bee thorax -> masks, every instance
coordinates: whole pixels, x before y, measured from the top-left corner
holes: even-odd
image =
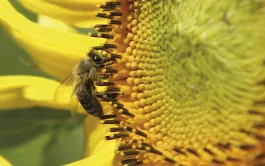
[[[91,59],[85,59],[81,61],[76,65],[76,66],[74,70],[75,73],[79,76],[83,75],[84,74],[90,74],[92,69],[93,72],[95,69],[95,68]]]

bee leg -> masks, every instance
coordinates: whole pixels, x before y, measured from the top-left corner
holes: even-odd
[[[117,98],[119,94],[119,92],[118,94],[119,89],[114,87],[112,87],[108,89],[104,92],[95,92],[95,96],[99,98],[103,102],[111,102],[114,107],[116,108],[117,112],[126,116],[132,117],[136,116],[130,112],[129,111],[128,109],[124,108],[124,105],[118,102]]]
[[[120,94],[116,93],[112,93],[100,92],[95,92],[95,96],[102,100],[104,102],[111,102],[109,101],[114,102],[118,101],[117,100],[117,96]]]

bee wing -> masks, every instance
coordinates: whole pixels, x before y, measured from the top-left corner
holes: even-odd
[[[74,77],[72,73],[66,78],[66,79],[62,81],[60,85],[59,85],[55,91],[54,96],[54,101],[58,102],[64,98],[67,97],[67,93],[69,96],[69,92],[72,93],[72,87],[74,79]],[[69,98],[68,99],[69,101]]]
[[[73,92],[70,98],[69,106],[72,112],[73,117],[76,113],[79,105],[79,100],[77,98],[76,93],[79,89],[79,87],[81,83],[78,83],[77,86],[76,84]]]
[[[78,89],[78,85],[74,85],[75,81],[75,77],[73,73],[72,73],[64,80],[63,80],[56,90],[54,94],[54,101],[59,102],[63,100],[67,100],[69,105],[70,110],[72,111],[72,115],[76,115],[74,114],[76,113],[78,108],[79,102],[75,94]],[[74,90],[73,87],[73,86],[75,86]]]

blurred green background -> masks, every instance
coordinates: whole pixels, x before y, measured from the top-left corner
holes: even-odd
[[[66,111],[57,111],[46,108],[32,108],[32,109],[4,111],[0,111],[0,154],[10,161],[13,165],[24,166],[56,166],[69,163],[80,159],[82,155],[84,139],[83,136],[83,128],[82,123],[84,119],[84,116],[71,116],[70,112]],[[11,40],[0,26],[0,49],[1,53],[0,58],[0,75],[34,75],[46,77],[50,77],[49,76],[33,68],[29,67],[22,63],[22,61],[34,65],[30,58],[25,51],[17,46],[14,41]],[[37,16],[24,9],[14,0],[10,0],[17,9],[26,16],[33,21],[36,21]]]

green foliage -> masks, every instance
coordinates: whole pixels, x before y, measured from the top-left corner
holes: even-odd
[[[10,111],[0,111],[0,153],[14,165],[30,165],[35,166],[54,165],[62,165],[80,159],[82,154],[83,140],[83,131],[82,122],[85,116],[80,116],[72,117],[69,112],[63,111],[48,110],[43,108],[33,108],[33,109]]]

